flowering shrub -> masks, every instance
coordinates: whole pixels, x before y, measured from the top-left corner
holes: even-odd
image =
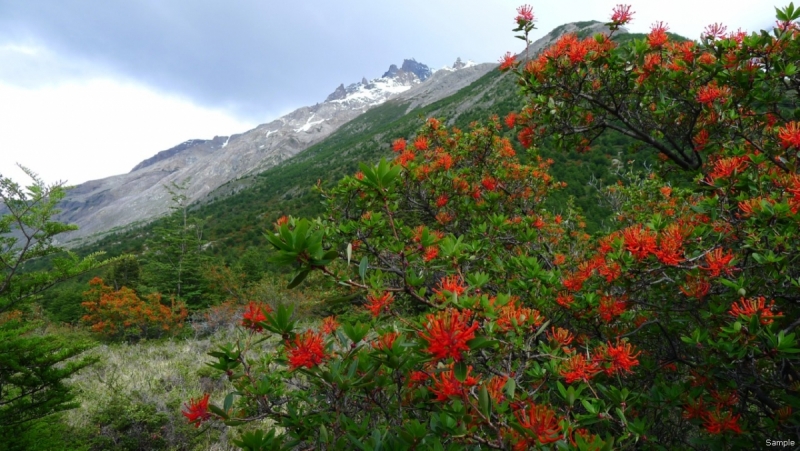
[[[332,449],[528,449],[536,447],[585,450],[650,448],[750,449],[775,436],[800,440],[796,328],[800,295],[798,220],[800,209],[800,129],[794,120],[800,82],[794,63],[800,56],[799,12],[791,6],[778,12],[779,26],[770,34],[725,33],[720,25],[707,28],[700,43],[671,42],[664,23],[656,23],[647,38],[618,46],[610,37],[633,17],[631,7],[620,5],[613,11],[609,34],[583,39],[568,34],[538,56],[521,63],[507,54],[500,67],[518,75],[527,104],[519,113],[462,131],[447,128],[431,117],[413,140],[394,141],[395,161],[366,166],[324,194],[330,210],[326,220],[284,219],[268,237],[283,263],[296,265],[295,287],[314,270],[337,281],[347,296],[360,301],[363,321],[299,332],[285,305],[268,314],[238,342],[211,353],[238,389],[221,406],[207,405],[212,415],[233,425],[269,417],[276,429],[244,433],[237,444],[248,449],[283,449],[299,446]],[[628,183],[607,188],[616,208],[611,230],[593,238],[584,233],[582,217],[568,206],[557,216],[542,208],[549,192],[562,186],[547,173],[550,162],[537,157],[538,145],[585,149],[608,130],[628,135],[663,156],[662,172],[682,182],[671,185],[662,174],[628,174]],[[263,332],[283,342],[277,355],[248,355]],[[534,15],[527,5],[518,10],[516,29],[527,42]],[[501,131],[511,127],[529,154],[524,164]]]
[[[80,303],[88,312],[81,319],[90,326],[92,331],[107,339],[118,339],[122,338],[133,339],[148,337],[156,337],[166,334],[173,334],[182,328],[185,319],[188,313],[184,304],[173,300],[169,306],[163,304],[159,293],[149,295],[142,299],[131,289],[123,287],[116,291],[111,287],[105,285],[102,279],[96,277],[89,281],[90,289],[84,293],[85,302]]]

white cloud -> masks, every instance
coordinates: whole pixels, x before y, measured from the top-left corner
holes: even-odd
[[[128,172],[140,161],[191,138],[207,139],[215,136],[242,132],[257,125],[239,120],[222,111],[197,106],[189,101],[153,91],[144,86],[106,78],[95,78],[79,82],[71,82],[32,89],[0,83],[0,174],[12,176],[15,180],[24,181],[14,164],[19,163],[39,173],[45,181],[66,180],[72,184]]]

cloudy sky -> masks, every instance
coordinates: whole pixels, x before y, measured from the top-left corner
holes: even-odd
[[[290,2],[268,0],[211,1],[207,0],[0,0],[0,174],[23,181],[14,165],[19,162],[40,174],[46,181],[67,180],[71,185],[128,171],[140,161],[188,139],[240,133],[300,107],[323,101],[339,84],[380,76],[390,65],[412,57],[434,68],[452,64],[457,56],[479,62],[495,62],[507,51],[521,51],[522,43],[511,32],[519,0],[347,0],[343,1],[313,0]],[[695,39],[711,21],[750,31],[769,27],[774,21],[773,1],[753,0],[640,0],[632,3],[635,13],[632,31],[647,32],[652,21],[663,20],[675,32]],[[617,0],[561,0],[532,3],[539,27],[533,36],[534,40],[562,23],[583,20],[607,21]]]

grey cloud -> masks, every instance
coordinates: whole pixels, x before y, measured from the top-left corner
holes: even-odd
[[[480,60],[483,55],[501,53],[496,50],[487,51],[486,36],[510,37],[507,24],[496,29],[480,10],[498,10],[497,5],[485,5],[479,1],[465,11],[465,2],[448,1],[435,4],[420,0],[401,2],[374,2],[363,0],[340,2],[323,1],[289,2],[246,0],[231,2],[192,0],[85,1],[59,0],[27,2],[0,0],[0,43],[32,42],[47,48],[56,56],[48,60],[20,57],[15,60],[16,68],[0,70],[1,79],[25,79],[30,84],[46,78],[47,68],[60,75],[79,76],[83,67],[64,62],[76,60],[91,62],[96,69],[139,81],[161,90],[185,96],[202,105],[224,108],[239,116],[259,121],[293,107],[322,101],[338,84],[379,76],[389,65],[410,57],[433,66],[451,62],[458,56]],[[446,15],[448,5],[459,6],[459,14]],[[501,16],[507,21],[514,9],[508,6]],[[479,20],[487,24],[478,29]]]

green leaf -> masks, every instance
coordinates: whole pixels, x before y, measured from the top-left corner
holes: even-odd
[[[457,380],[461,382],[465,381],[467,377],[467,366],[464,361],[460,361],[455,363],[453,367],[454,374]]]
[[[359,265],[359,275],[363,282],[364,278],[365,280],[366,273],[368,266],[368,260],[367,256],[364,256],[361,261]]]
[[[310,272],[310,268],[305,268],[298,273],[287,286],[288,289],[292,289],[299,285],[299,284],[303,282]]]
[[[479,396],[478,398],[480,411],[484,416],[489,417],[490,415],[490,405],[488,391],[485,385],[482,385],[479,390]]]
[[[488,338],[484,336],[478,336],[473,339],[468,341],[467,344],[471,350],[474,350],[491,347],[497,344],[498,342],[497,340],[493,340]]]
[[[234,397],[237,393],[235,392],[231,392],[225,397],[223,405],[223,410],[227,412],[228,411],[229,411],[232,405]]]

